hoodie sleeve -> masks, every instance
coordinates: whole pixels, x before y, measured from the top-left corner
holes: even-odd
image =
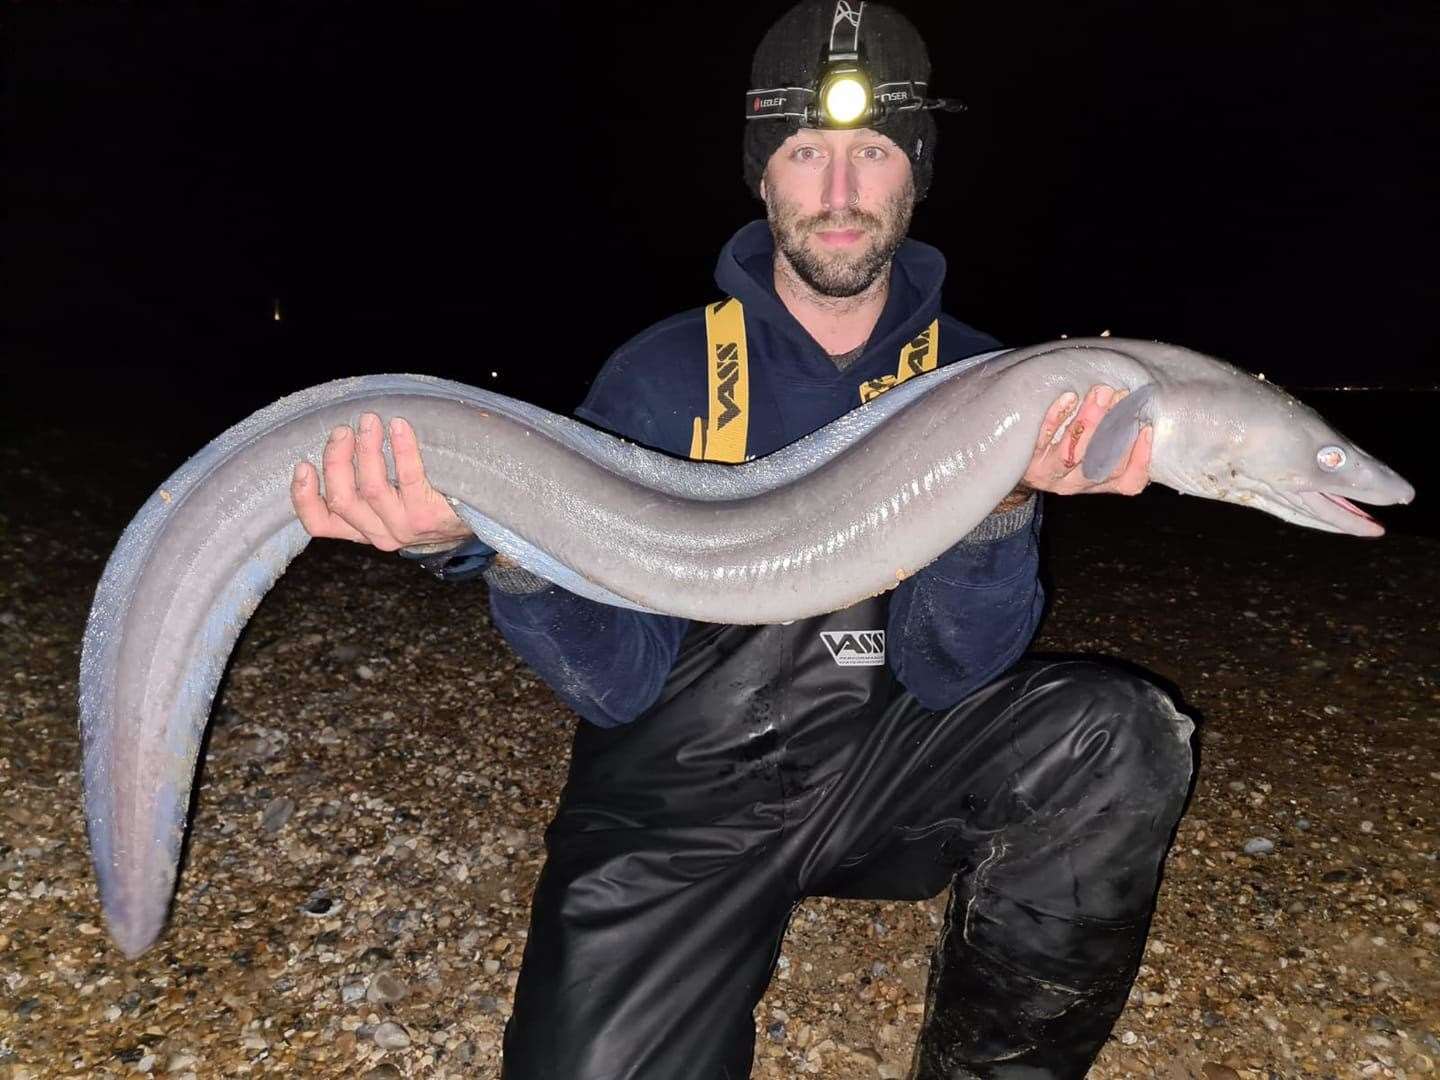
[[[523,572],[491,570],[486,574],[494,623],[518,655],[581,717],[603,728],[631,723],[656,700],[673,665],[689,623],[686,619],[641,613],[589,600]],[[646,345],[657,338],[650,331],[614,354],[597,377],[577,415],[623,437],[664,449],[663,418],[683,412],[666,399],[664,381],[644,378],[636,366],[645,360]]]
[[[525,593],[507,593],[492,584],[490,595],[492,617],[509,644],[571,709],[599,727],[615,727],[631,722],[655,701],[672,666],[688,624],[686,620],[640,613],[592,601],[549,584],[543,589]]]
[[[949,708],[1014,663],[1028,645],[1039,623],[1045,596],[1038,577],[1038,543],[1041,515],[1038,494],[1028,503],[1003,515],[992,515],[937,560],[896,588],[890,603],[887,635],[892,671],[924,707],[937,710]]]

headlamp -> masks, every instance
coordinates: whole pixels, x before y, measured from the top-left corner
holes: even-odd
[[[819,76],[810,87],[790,86],[747,90],[746,120],[797,119],[801,127],[840,129],[873,127],[897,112],[927,109],[963,111],[966,107],[958,101],[927,98],[925,81],[907,80],[874,84],[861,59],[859,39],[864,3],[837,0],[830,39],[822,59]]]
[[[818,91],[819,115],[830,126],[849,128],[865,118],[874,99],[869,80],[858,65],[833,68],[822,76]]]

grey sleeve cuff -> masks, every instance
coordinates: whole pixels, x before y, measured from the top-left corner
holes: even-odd
[[[1032,492],[1027,501],[1018,507],[1002,513],[992,513],[985,518],[959,542],[963,544],[980,544],[1002,539],[1016,533],[1029,526],[1034,516],[1038,498],[1037,493]]]
[[[551,582],[521,567],[501,567],[493,565],[482,575],[490,587],[507,594],[518,595],[540,592],[550,587]]]

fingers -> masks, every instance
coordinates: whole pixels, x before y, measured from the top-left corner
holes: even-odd
[[[332,524],[337,518],[348,527],[344,537],[373,544],[386,550],[393,550],[398,546],[377,514],[359,495],[357,487],[357,457],[360,452],[359,444],[348,425],[339,425],[332,431],[323,453],[324,485],[324,501],[330,512]],[[341,532],[327,532],[322,535],[341,535]]]
[[[1023,479],[1031,487],[1057,494],[1099,493],[1108,492],[1136,494],[1147,485],[1153,434],[1148,427],[1142,430],[1123,465],[1109,478],[1097,484],[1086,479],[1079,469],[1094,435],[1106,413],[1129,393],[1123,388],[1118,391],[1102,384],[1090,388],[1076,408],[1074,393],[1068,393],[1054,403],[1046,414],[1031,464]],[[1065,423],[1067,412],[1071,418]]]
[[[413,430],[403,418],[395,417],[390,421],[390,438],[400,500],[411,507],[418,507],[422,505],[430,489],[424,470],[419,447]]]
[[[1074,409],[1078,399],[1075,393],[1068,391],[1055,401],[1045,415],[1036,445],[1037,450],[1043,451],[1054,442],[1056,434],[1064,420]]]
[[[389,552],[418,541],[460,539],[473,535],[456,514],[445,497],[431,487],[424,473],[418,442],[408,423],[397,417],[390,424],[392,454],[398,486],[389,479],[384,453],[384,430],[376,413],[364,413],[360,418],[358,436],[347,424],[335,427],[323,452],[324,494],[319,491],[314,469],[305,462],[297,466],[290,489],[297,515],[312,536],[341,538],[369,544]]]
[[[406,509],[389,477],[383,452],[384,434],[380,419],[376,414],[368,412],[361,415],[355,454],[355,472],[358,494],[366,511],[378,522],[378,527],[367,529],[359,522],[354,522],[371,537],[371,542],[383,550],[393,550],[411,541],[414,529]]]
[[[301,523],[311,536],[333,538],[364,542],[366,538],[346,521],[333,513],[320,494],[315,468],[307,462],[301,462],[296,466],[291,483],[292,504]]]
[[[1068,428],[1079,420],[1076,415],[1078,399],[1076,393],[1067,391],[1053,402],[1043,419],[1031,461],[1022,479],[1029,486],[1039,490],[1057,492],[1069,469],[1065,463]]]
[[[458,516],[447,498],[431,485],[425,472],[418,440],[408,421],[399,416],[391,419],[390,436],[400,501],[404,509],[410,528],[422,535],[439,539],[465,538],[474,534]]]
[[[1116,392],[1108,386],[1098,385],[1090,388],[1076,416],[1062,438],[1062,445],[1065,449],[1064,464],[1067,469],[1073,469],[1080,464],[1097,427],[1108,409],[1116,399]]]

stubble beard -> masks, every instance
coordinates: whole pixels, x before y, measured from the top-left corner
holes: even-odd
[[[794,205],[772,194],[767,204],[767,216],[776,246],[801,280],[818,294],[834,298],[854,297],[868,289],[888,266],[894,254],[907,235],[914,206],[914,182],[908,179],[903,188],[894,193],[876,214],[854,208],[806,216]],[[806,242],[815,232],[862,228],[867,240],[856,250],[816,251]]]

